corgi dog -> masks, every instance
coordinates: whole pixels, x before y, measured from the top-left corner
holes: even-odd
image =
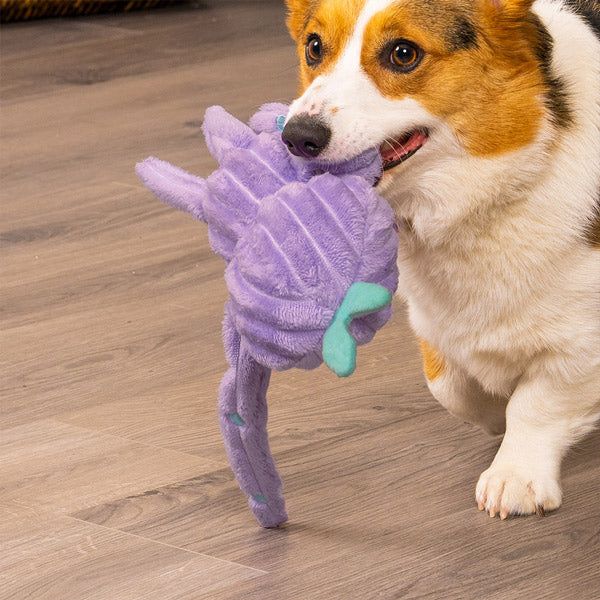
[[[600,16],[595,0],[287,0],[289,30],[298,47],[302,93],[292,104],[281,136],[292,153],[334,161],[346,159],[378,146],[385,170],[379,188],[395,210],[400,231],[400,294],[407,303],[410,323],[420,341],[427,382],[434,397],[452,414],[504,438],[490,467],[481,474],[474,493],[479,509],[504,519],[511,515],[542,514],[560,507],[562,496],[560,481],[561,462],[568,448],[595,426],[600,417]]]

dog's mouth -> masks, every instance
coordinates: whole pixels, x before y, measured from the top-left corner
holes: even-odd
[[[427,130],[421,129],[416,129],[394,138],[388,138],[379,148],[384,171],[391,169],[402,163],[414,155],[427,141],[429,137]]]

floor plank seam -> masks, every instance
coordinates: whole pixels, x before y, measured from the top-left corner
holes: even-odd
[[[236,562],[224,559],[207,554],[198,552],[157,540],[126,531],[126,530],[114,528],[75,517],[71,515],[60,515],[81,523],[111,531],[117,533],[119,533],[155,544],[159,544],[160,545],[192,554],[199,557],[209,558],[218,561],[257,572],[264,575],[270,572]]]
[[[111,181],[110,183],[114,185],[116,185],[139,191],[146,191],[146,189],[141,183],[139,184],[134,184],[118,181]]]
[[[228,463],[224,462],[220,463],[211,459],[205,459],[201,456],[197,454],[172,449],[162,445],[151,444],[144,442],[125,436],[113,433],[108,431],[110,427],[94,429],[73,423],[59,417],[52,420],[87,431],[98,433],[151,448],[163,450],[177,454],[187,456],[192,456],[204,460],[214,466],[217,471],[228,468]],[[315,443],[328,445],[348,438],[348,432],[341,432],[321,439],[316,441],[312,440],[277,452],[280,457],[280,459],[290,453],[293,453]],[[370,426],[362,430],[353,432],[351,436],[358,436],[383,429],[406,422],[407,417],[403,416],[391,418],[391,419],[385,422]],[[419,418],[430,412],[436,412],[428,409],[420,413],[416,413],[409,416],[408,421],[413,417]],[[399,450],[404,451],[410,449],[410,446]]]
[[[215,470],[220,470],[227,467],[227,463],[220,463],[211,459],[206,459],[199,455],[170,448],[161,445],[157,445],[144,442],[128,437],[109,432],[108,430],[110,426],[106,428],[93,429],[64,420],[60,418],[50,419],[52,420],[73,427],[90,432],[107,436],[157,450],[161,450],[179,455],[187,456],[191,456],[204,461],[215,468]]]

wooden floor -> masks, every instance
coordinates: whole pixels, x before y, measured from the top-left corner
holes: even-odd
[[[448,416],[430,397],[421,374],[416,346],[399,305],[394,320],[361,355],[360,369],[352,379],[341,382],[325,370],[276,374],[270,396],[272,445],[285,483],[291,521],[285,529],[264,531],[256,526],[228,469],[219,437],[215,407],[216,387],[225,366],[220,339],[220,319],[225,294],[222,262],[208,250],[206,228],[156,202],[134,177],[133,163],[153,153],[204,175],[212,169],[199,129],[204,108],[218,102],[244,118],[267,100],[292,98],[295,92],[294,52],[284,30],[281,1],[212,1],[202,8],[15,25],[2,28],[2,387],[0,445],[0,599],[5,600],[219,600],[522,599],[600,599],[600,435],[592,436],[569,455],[565,469],[563,509],[548,517],[493,521],[475,509],[474,484],[493,456],[498,442]]]

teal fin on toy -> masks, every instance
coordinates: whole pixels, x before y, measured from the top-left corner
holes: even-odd
[[[350,333],[349,327],[353,319],[379,310],[389,305],[392,300],[392,293],[386,288],[380,285],[366,282],[355,282],[349,288],[331,323],[327,329],[323,338],[322,350],[324,361],[330,369],[340,377],[346,377],[352,374],[356,367],[356,357],[357,345],[355,340]]]

